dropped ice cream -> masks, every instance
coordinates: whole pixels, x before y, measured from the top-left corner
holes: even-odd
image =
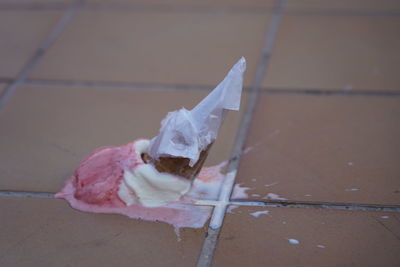
[[[162,121],[159,134],[151,140],[142,139],[119,147],[105,147],[96,150],[82,161],[72,177],[68,180],[62,190],[54,196],[66,199],[72,207],[82,211],[100,213],[115,213],[150,221],[161,221],[171,224],[177,228],[184,227],[201,228],[210,216],[211,208],[204,206],[195,206],[196,199],[207,198],[215,198],[219,193],[220,186],[225,177],[221,172],[222,164],[213,167],[201,168],[210,147],[217,137],[219,130],[228,110],[239,110],[244,71],[246,67],[245,59],[241,58],[233,67],[222,82],[192,110],[182,109],[168,113],[167,117]],[[194,181],[187,177],[196,177]],[[175,173],[183,173],[182,177]],[[169,170],[172,165],[175,169]]]

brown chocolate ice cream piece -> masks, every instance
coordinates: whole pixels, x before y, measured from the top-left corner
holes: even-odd
[[[146,153],[142,154],[142,158],[144,162],[149,164],[153,164],[156,169],[160,172],[164,172],[179,176],[191,180],[195,179],[199,173],[209,153],[212,143],[206,147],[207,148],[200,153],[199,160],[192,166],[189,165],[190,159],[181,157],[161,157],[157,160],[152,158]]]

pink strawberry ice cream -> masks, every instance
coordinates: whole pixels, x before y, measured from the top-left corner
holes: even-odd
[[[162,221],[173,225],[177,228],[184,227],[190,227],[197,228],[202,227],[209,217],[211,211],[210,207],[194,205],[197,199],[213,199],[217,198],[219,188],[224,176],[218,171],[223,167],[223,163],[213,167],[204,168],[197,179],[191,183],[183,178],[177,177],[172,177],[168,174],[152,174],[153,177],[149,178],[153,188],[147,190],[151,197],[139,191],[149,185],[140,185],[140,189],[127,186],[127,180],[141,168],[153,168],[142,161],[141,154],[148,144],[148,140],[139,140],[119,147],[111,147],[99,148],[81,162],[74,174],[67,182],[62,190],[56,194],[56,198],[64,198],[75,208],[82,211],[100,213],[113,213],[122,214],[130,217],[152,221]],[[158,194],[157,183],[153,178],[158,176],[162,179],[162,193]],[[142,203],[138,195],[148,197]],[[174,188],[168,191],[168,184],[169,180]],[[165,202],[158,200],[168,198]],[[140,175],[133,178],[140,179]],[[173,200],[169,202],[172,194]],[[164,196],[167,190],[168,195]],[[182,193],[179,188],[183,189]]]
[[[81,162],[81,163],[70,182],[75,187],[74,197],[89,204],[116,207],[124,206],[123,202],[118,196],[118,187],[124,174],[124,170],[134,168],[142,162],[133,151],[134,147],[132,143],[119,147],[107,147],[98,149]]]

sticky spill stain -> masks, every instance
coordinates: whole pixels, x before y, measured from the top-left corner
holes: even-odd
[[[317,245],[318,248],[325,248],[325,246],[323,245]]]
[[[267,210],[263,210],[265,211],[257,211],[249,214],[252,216],[257,218],[261,215],[265,214],[265,215],[269,214],[269,211]]]
[[[220,190],[222,181],[225,179],[225,175],[221,173],[221,169],[227,164],[225,162],[215,166],[207,167],[202,169],[197,179],[194,181],[190,191],[178,201],[167,204],[163,206],[153,207],[146,207],[139,204],[126,205],[118,196],[116,192],[121,181],[119,172],[115,176],[110,175],[110,168],[114,175],[116,170],[115,166],[108,167],[109,163],[116,165],[113,159],[117,158],[119,164],[127,164],[134,167],[135,165],[134,153],[128,150],[133,147],[133,142],[124,146],[98,149],[83,161],[75,173],[66,183],[62,190],[55,195],[56,198],[62,198],[68,201],[71,206],[76,209],[84,212],[101,213],[119,214],[127,216],[131,218],[149,221],[158,221],[168,223],[175,227],[177,234],[182,227],[201,228],[209,218],[212,211],[212,207],[195,205],[196,199],[210,199],[217,198]],[[91,197],[97,201],[102,195],[108,196],[95,203],[81,198],[77,194],[77,180],[75,176],[82,167],[89,168],[84,171],[94,172],[95,185],[100,184],[106,185],[102,187],[93,187],[95,190],[89,192],[88,200]],[[100,168],[95,163],[90,161],[91,156],[101,153],[108,153],[111,148],[118,152],[112,154],[112,158],[107,156],[103,158]],[[125,151],[121,158],[118,151]],[[103,166],[105,173],[101,168]],[[133,162],[125,163],[132,160]]]

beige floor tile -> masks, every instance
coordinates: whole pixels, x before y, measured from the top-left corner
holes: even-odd
[[[373,11],[378,12],[382,11],[395,12],[400,10],[400,2],[396,0],[338,0],[334,1],[328,0],[288,0],[285,6],[289,8],[310,9],[345,10],[368,11]]]
[[[0,97],[1,95],[5,89],[7,85],[8,84],[0,83]]]
[[[247,146],[254,148],[242,158],[236,182],[253,189],[249,191],[251,199],[260,199],[272,193],[291,200],[301,200],[388,204],[400,204],[400,183],[399,179],[400,167],[398,160],[400,156],[400,117],[400,99],[387,97],[345,96],[281,95],[263,94],[258,105],[252,124]]]
[[[151,138],[158,134],[161,120],[168,112],[182,107],[191,108],[206,95],[207,91],[189,91],[185,92],[159,91],[135,91],[92,88],[50,88],[28,87],[17,89],[16,93],[0,113],[0,124],[2,128],[0,135],[0,166],[1,173],[0,189],[55,192],[59,190],[83,157],[98,147],[125,144],[138,138]],[[212,148],[206,165],[216,164],[229,158],[240,117],[240,112],[231,112],[227,118],[221,130],[220,136]]]
[[[203,7],[273,7],[275,0],[249,0],[245,1],[239,0],[205,0],[201,1],[191,0],[88,0],[88,3],[113,4],[139,4],[143,5],[164,6],[168,5],[169,6],[180,6]]]
[[[267,75],[263,87],[301,89],[378,90],[399,91],[400,78],[396,71],[400,66],[400,56],[398,49],[400,42],[400,18],[331,16],[298,16],[286,15],[283,19],[273,51]]]
[[[238,208],[226,217],[214,259],[214,266],[272,266],[276,267],[285,266],[398,266],[400,261],[400,216],[396,213],[353,212],[349,211],[333,211],[313,209],[283,208],[268,208],[269,214],[262,214],[257,218],[250,213],[267,210],[263,208]],[[291,244],[288,239],[296,239],[300,244]],[[386,220],[380,216],[390,216]]]
[[[1,60],[0,65],[0,76],[3,77],[13,78],[20,72],[27,62],[33,55],[55,25],[60,17],[62,13],[57,11],[43,11],[35,10],[27,11],[5,10],[0,10],[0,34],[1,38],[0,43],[0,56]]]
[[[157,223],[134,220],[120,215],[83,213],[73,210],[64,200],[29,198],[0,197],[0,209],[2,213],[0,240],[0,265],[5,266],[153,266],[195,266],[205,233],[205,229],[181,229],[181,235],[182,241],[178,242],[173,227],[163,223]]]
[[[261,48],[268,19],[267,14],[226,13],[188,12],[190,13],[146,11],[137,12],[118,10],[82,11],[66,30],[33,71],[31,78],[49,79],[103,81],[175,84],[190,84],[215,86],[224,76],[235,62],[242,56],[246,56],[248,69],[245,78],[247,86],[254,75],[256,65]]]
[[[28,4],[28,5],[35,4],[45,5],[49,4],[72,3],[77,2],[74,0],[0,0],[0,4],[8,4],[19,5],[17,6]]]

